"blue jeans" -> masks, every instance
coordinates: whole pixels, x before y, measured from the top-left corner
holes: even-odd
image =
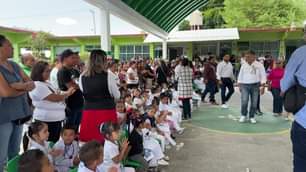
[[[78,128],[81,122],[82,116],[82,110],[84,109],[80,108],[72,108],[74,109],[69,109],[69,110],[66,115],[67,116],[66,123],[70,125],[72,125]]]
[[[293,122],[291,130],[291,138],[293,149],[293,156],[294,154],[293,160],[293,164],[294,168],[293,172],[305,172],[306,168],[306,129],[296,122]]]
[[[283,99],[280,95],[281,91],[279,88],[272,88],[271,90],[273,97],[273,113],[282,113],[283,111]]]
[[[210,93],[209,100],[211,102],[215,102],[215,95],[217,90],[217,86],[215,81],[209,80],[208,81],[205,88],[204,92],[202,94],[202,101],[204,101],[207,94],[208,93]]]
[[[247,116],[248,114],[248,110],[249,98],[251,102],[251,103],[249,111],[249,116],[250,118],[254,118],[257,107],[259,92],[259,88],[260,84],[258,83],[254,83],[256,84],[242,84],[240,85],[241,95],[241,115],[243,116]]]
[[[23,125],[17,125],[11,122],[8,123],[0,124],[0,172],[3,172],[4,168],[6,165],[7,160],[11,159],[17,155],[19,154],[21,141],[22,137]]]

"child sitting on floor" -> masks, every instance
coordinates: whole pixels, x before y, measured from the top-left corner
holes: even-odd
[[[34,149],[27,151],[21,155],[19,160],[18,163],[18,171],[21,172],[54,172],[54,168],[52,164],[47,157],[44,152],[39,149]]]
[[[63,151],[58,149],[51,149],[48,142],[47,142],[49,135],[48,129],[48,125],[45,123],[40,121],[36,121],[34,122],[33,122],[29,125],[28,132],[24,135],[23,140],[23,145],[24,151],[35,149],[38,149],[44,152],[45,154],[49,159],[52,164],[53,164],[53,159],[63,153]]]
[[[91,141],[86,143],[80,148],[79,155],[79,156],[81,163],[80,163],[78,168],[78,172],[97,172],[97,168],[103,161],[103,147],[99,142],[95,141]]]
[[[61,135],[61,139],[56,143],[55,144],[53,148],[56,149],[62,150],[65,152],[64,153],[54,159],[54,162],[57,170],[61,172],[67,172],[72,168],[79,165],[79,161],[80,161],[78,157],[79,150],[79,146],[77,141],[75,141],[76,135],[76,131],[75,127],[67,125],[66,125],[62,128]]]
[[[126,120],[126,110],[125,105],[123,100],[119,100],[118,102],[117,100],[116,106],[116,110],[118,122],[121,126],[125,124]]]
[[[105,137],[104,150],[104,157],[102,165],[99,166],[99,171],[108,171],[111,167],[115,167],[116,168],[118,172],[135,172],[134,168],[124,167],[122,166],[121,161],[125,159],[127,155],[128,148],[128,144],[129,144],[127,140],[124,140],[119,149],[119,145],[118,141],[119,137],[119,132],[120,128],[118,124],[114,124],[111,122],[107,122],[103,124],[101,124],[100,131]]]

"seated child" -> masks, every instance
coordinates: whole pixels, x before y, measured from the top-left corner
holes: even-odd
[[[118,142],[119,138],[119,134],[120,126],[111,122],[107,122],[103,124],[101,124],[100,130],[101,134],[103,134],[105,138],[104,149],[104,157],[102,165],[98,166],[99,171],[108,171],[111,167],[115,167],[116,168],[118,172],[135,172],[134,168],[124,167],[122,166],[121,162],[126,158],[128,149],[128,141],[125,139],[122,143],[120,147]]]
[[[142,129],[144,126],[144,122],[142,118],[141,117],[137,117],[139,118],[134,119],[133,125],[134,123],[134,128],[129,136],[128,141],[129,139],[129,151],[128,155],[129,159],[136,161],[140,163],[141,163],[141,167],[136,169],[136,172],[147,172],[148,168],[148,164],[146,160],[144,158],[144,149],[143,142]]]
[[[168,96],[166,94],[162,93],[160,96],[160,98],[159,111],[163,111],[167,113],[167,120],[171,121],[172,125],[173,123],[173,128],[180,134],[182,134],[184,130],[185,129],[180,127],[180,123],[182,118],[181,112],[180,112],[175,109],[171,108],[168,104]]]
[[[125,112],[126,110],[125,105],[123,100],[120,100],[116,102],[116,111],[117,115],[118,123],[121,125],[125,124],[126,118],[126,112]]]
[[[132,96],[129,94],[127,94],[124,99],[125,103],[125,107],[128,111],[128,109],[136,108],[133,104]]]
[[[103,161],[103,147],[99,142],[95,141],[91,141],[86,143],[80,148],[79,154],[79,158],[81,162],[79,165],[78,170],[78,172],[96,172],[98,171],[98,167]]]
[[[145,113],[144,112],[145,101],[142,97],[141,95],[141,91],[138,89],[134,89],[133,92],[133,105],[136,106],[139,111],[140,111],[141,115]]]
[[[52,164],[49,160],[45,153],[39,149],[33,149],[28,151],[27,151],[21,155],[19,160],[18,163],[18,171],[21,172],[54,172],[54,168]]]
[[[173,138],[172,140],[171,133],[171,132],[169,124],[167,120],[167,112],[163,111],[161,111],[158,118],[157,119],[157,126],[160,131],[161,131],[163,136],[165,137],[166,141],[166,146],[167,144],[170,149],[170,147],[169,142],[172,146],[176,146],[176,149],[179,150],[184,146],[184,143],[177,144]]]
[[[76,131],[75,127],[67,125],[66,125],[62,128],[61,135],[61,139],[56,143],[55,144],[53,148],[56,149],[62,150],[65,152],[64,153],[54,159],[54,163],[56,167],[57,170],[61,172],[67,172],[72,168],[79,165],[79,160],[78,156],[79,150],[79,146],[77,141],[75,141],[76,135]]]
[[[52,164],[53,164],[53,159],[63,153],[63,151],[58,149],[51,149],[48,142],[47,142],[49,134],[48,130],[48,126],[46,123],[39,121],[34,121],[36,122],[32,122],[29,126],[27,134],[24,135],[23,140],[23,145],[24,151],[27,151],[28,149],[32,150],[33,149],[38,149],[45,153],[45,154],[49,159]]]

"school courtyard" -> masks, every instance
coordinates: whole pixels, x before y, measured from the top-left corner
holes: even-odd
[[[272,97],[270,92],[266,92],[262,97],[261,107],[264,114],[263,116],[257,116],[258,124],[241,124],[236,120],[239,116],[240,102],[240,94],[237,89],[230,102],[230,108],[226,110],[206,104],[202,104],[199,109],[193,111],[193,120],[184,124],[186,131],[183,135],[176,138],[185,144],[184,148],[179,151],[170,151],[169,154],[171,158],[171,166],[162,170],[172,172],[185,172],[189,171],[200,172],[287,172],[292,171],[292,155],[289,128],[292,122],[285,121],[282,117],[273,117],[272,110]],[[217,94],[217,98],[220,98],[220,94]]]

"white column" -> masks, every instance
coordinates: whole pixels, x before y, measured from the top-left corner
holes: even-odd
[[[162,59],[165,59],[163,60],[167,59],[167,41],[165,40],[163,40],[162,47]]]
[[[106,9],[101,9],[100,7],[101,19],[101,46],[102,50],[107,51],[105,52],[110,52],[111,50],[111,43],[110,26],[110,14],[108,10]]]

